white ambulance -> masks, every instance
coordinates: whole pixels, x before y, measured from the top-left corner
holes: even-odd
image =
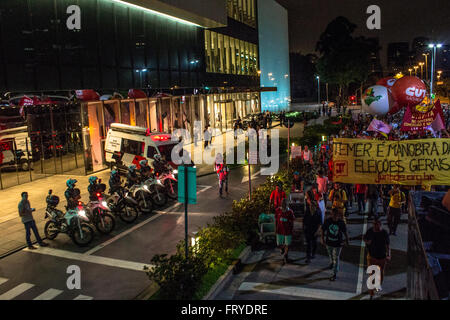
[[[105,145],[105,159],[108,164],[117,168],[121,175],[126,175],[127,170],[130,165],[135,164],[138,170],[140,168],[139,161],[147,159],[150,166],[154,160],[154,155],[158,154],[169,163],[172,168],[176,170],[177,166],[172,162],[171,155],[173,148],[179,143],[172,141],[171,134],[155,132],[151,132],[146,128],[127,125],[123,124],[113,123],[108,132]]]

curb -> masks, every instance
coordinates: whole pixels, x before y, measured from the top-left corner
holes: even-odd
[[[209,292],[201,300],[213,300],[227,284],[231,281],[232,277],[241,266],[242,262],[250,255],[251,251],[251,246],[247,246],[241,253],[238,259],[231,264],[228,268],[226,272],[221,276],[211,288]]]

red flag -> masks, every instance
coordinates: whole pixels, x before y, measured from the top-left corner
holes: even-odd
[[[332,122],[333,125],[337,125],[342,124],[342,118],[340,118],[340,120],[336,122]]]

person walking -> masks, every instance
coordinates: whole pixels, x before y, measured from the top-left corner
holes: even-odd
[[[382,229],[382,225],[380,220],[376,216],[373,222],[373,227],[369,229],[363,237],[368,249],[367,260],[367,266],[375,265],[380,268],[380,284],[382,284],[384,278],[384,274],[386,263],[391,260],[390,243],[389,235],[386,230]],[[369,290],[370,298],[373,299],[374,291],[373,289]]]
[[[209,129],[209,126],[207,125],[206,124],[205,129],[203,133],[204,137],[204,149],[207,149],[211,139],[211,133]]]
[[[378,202],[381,193],[379,185],[371,184],[369,186],[368,184],[366,191],[366,195],[365,197],[368,204],[369,217],[368,215],[369,219],[378,217]]]
[[[317,241],[318,233],[322,224],[321,212],[315,199],[313,192],[310,189],[306,194],[306,207],[305,214],[303,220],[303,228],[306,245],[306,263],[309,264],[311,259],[314,259],[316,251],[317,245]]]
[[[223,197],[223,191],[224,187],[227,194],[228,196],[228,168],[224,161],[224,159],[221,153],[217,153],[216,158],[215,169],[218,175],[219,181],[219,195],[222,199]]]
[[[41,238],[37,229],[35,221],[32,214],[35,210],[35,208],[32,208],[28,199],[28,192],[22,192],[21,196],[22,198],[18,205],[19,216],[20,216],[24,225],[26,233],[26,241],[29,249],[33,250],[38,249],[32,245],[31,238],[31,229],[35,236],[37,241],[41,247],[45,247],[49,245],[44,242]]]
[[[341,219],[340,214],[338,208],[333,208],[331,218],[326,219],[322,227],[321,240],[322,245],[326,246],[330,261],[329,269],[333,270],[333,276],[328,280],[332,281],[336,280],[339,269],[339,262],[340,256],[344,242],[347,246],[349,243],[349,239],[347,229],[345,222]]]
[[[282,189],[282,183],[280,182],[272,192],[269,199],[269,209],[273,203],[273,207],[275,210],[281,206],[282,202],[282,201],[286,199],[286,194]]]
[[[355,192],[357,200],[358,210],[358,214],[360,215],[364,215],[365,211],[366,193],[367,186],[364,184],[356,184],[355,187]]]
[[[393,235],[396,236],[397,227],[400,221],[401,213],[401,209],[402,205],[406,202],[406,198],[404,193],[400,191],[398,184],[394,185],[392,190],[389,191],[390,201],[389,205],[388,214],[389,235]]]
[[[334,188],[330,191],[329,195],[329,199],[332,203],[332,209],[337,209],[337,211],[343,221],[346,222],[345,213],[345,205],[348,199],[345,190],[342,189],[339,183],[334,183]]]
[[[276,224],[276,239],[277,245],[281,250],[281,254],[283,257],[283,262],[284,264],[288,262],[288,256],[289,246],[292,242],[293,227],[295,218],[293,211],[287,207],[287,202],[284,198],[281,203],[281,207],[277,208],[275,212]]]
[[[311,190],[314,196],[314,198],[318,206],[320,212],[321,218],[321,224],[323,224],[325,219],[326,209],[326,205],[325,201],[324,194],[319,191],[318,189],[318,185],[315,183],[314,183],[311,188]]]

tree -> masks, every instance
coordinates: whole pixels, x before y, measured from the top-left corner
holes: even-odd
[[[347,102],[348,88],[351,83],[356,82],[362,85],[367,79],[370,73],[370,59],[373,52],[377,52],[380,49],[374,41],[363,37],[353,37],[352,34],[357,26],[344,17],[338,17],[329,23],[326,29],[321,35],[315,49],[322,55],[317,61],[317,70],[322,80],[328,83],[337,85],[339,88],[340,103]]]

